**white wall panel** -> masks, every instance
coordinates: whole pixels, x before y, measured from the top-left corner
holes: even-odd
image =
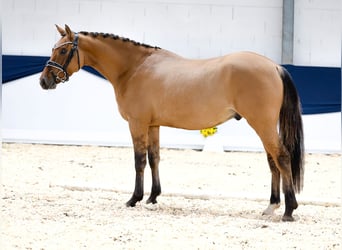
[[[52,44],[59,38],[53,26],[55,23],[63,25],[67,22],[75,31],[84,30],[109,32],[168,49],[187,57],[198,58],[217,56],[239,50],[251,50],[265,55],[280,63],[281,51],[281,34],[282,0],[247,1],[229,0],[199,0],[133,0],[129,1],[89,0],[5,0],[3,4],[3,53],[7,54],[40,55],[49,55]],[[341,42],[341,4],[339,0],[316,1],[308,0],[295,0],[294,53],[294,64],[306,65],[340,66]]]
[[[223,1],[219,0],[211,1],[146,1],[138,0],[134,1],[82,0],[51,0],[47,1],[37,0],[7,0],[5,6],[6,10],[3,19],[4,27],[3,32],[4,54],[41,55],[50,55],[51,47],[59,37],[53,27],[55,23],[60,25],[69,24],[74,31],[84,30],[109,32],[168,49],[187,57],[198,58],[212,57],[238,50],[251,50],[268,56],[277,61],[280,59],[281,33],[281,0],[257,1]]]
[[[294,38],[294,64],[301,65],[330,66],[341,66],[341,5],[341,1],[337,0],[316,1],[302,0],[296,0],[295,3]]]

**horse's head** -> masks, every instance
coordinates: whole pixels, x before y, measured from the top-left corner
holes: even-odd
[[[55,89],[58,83],[68,81],[70,76],[75,72],[80,69],[80,57],[78,49],[78,37],[77,33],[72,32],[70,28],[66,24],[64,29],[56,25],[58,31],[61,35],[61,39],[56,43],[52,50],[52,54],[49,61],[48,60],[43,71],[40,78],[40,84],[43,89]]]

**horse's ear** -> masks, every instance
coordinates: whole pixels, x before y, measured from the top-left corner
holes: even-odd
[[[56,24],[55,25],[58,31],[62,37],[66,35],[66,34],[65,30]]]
[[[74,39],[74,34],[71,30],[68,25],[65,24],[65,28],[66,34],[71,41],[75,40]]]

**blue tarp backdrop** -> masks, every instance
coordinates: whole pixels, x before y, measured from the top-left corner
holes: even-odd
[[[42,71],[46,63],[49,59],[49,57],[39,56],[26,56],[6,55],[2,55],[2,67],[3,67],[2,71],[3,83],[6,83],[12,81],[34,74],[38,73]],[[89,67],[83,67],[83,69],[98,76],[103,77],[97,71]]]
[[[283,65],[290,73],[295,83],[301,99],[303,111],[303,114],[313,114],[335,112],[341,112],[341,68],[325,67],[298,66],[290,65]],[[35,56],[25,56],[3,55],[2,58],[2,71],[3,83],[5,83],[41,72],[43,69],[45,64],[49,57]],[[102,77],[97,71],[89,67],[85,67],[82,69]]]

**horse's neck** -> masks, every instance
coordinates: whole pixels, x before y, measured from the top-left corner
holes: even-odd
[[[95,38],[87,36],[83,36],[83,44],[80,40],[80,48],[84,54],[84,65],[93,67],[105,77],[114,85],[127,78],[127,75],[132,74],[136,68],[144,59],[146,57],[150,55],[152,50],[138,46],[137,46],[130,42],[125,42],[121,40],[115,40],[108,38]]]

